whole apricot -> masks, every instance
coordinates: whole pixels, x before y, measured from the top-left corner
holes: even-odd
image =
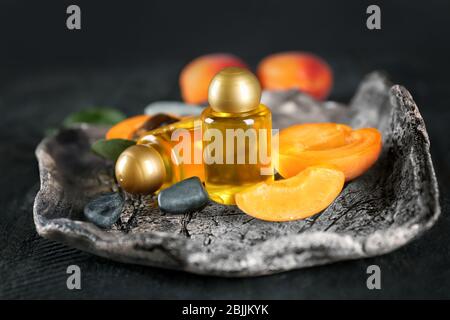
[[[218,53],[216,54],[210,54],[201,56],[195,59],[185,66],[180,74],[179,83],[183,100],[187,103],[194,104],[200,104],[206,102],[208,97],[208,87],[213,77],[222,69],[228,67],[240,67],[247,68],[246,64],[239,58],[231,54],[223,53]]]
[[[306,93],[317,99],[321,100],[326,98],[331,90],[333,82],[333,76],[331,68],[324,60],[317,56],[310,53],[300,52],[284,52],[271,55],[263,59],[258,66],[257,74],[263,88],[270,90],[285,90],[294,88]]]

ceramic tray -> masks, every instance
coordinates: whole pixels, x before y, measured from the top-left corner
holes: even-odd
[[[40,172],[41,186],[34,203],[34,219],[37,231],[42,236],[97,255],[123,262],[183,270],[200,274],[210,274],[231,277],[265,275],[310,266],[320,265],[342,260],[375,256],[390,252],[408,243],[433,225],[440,213],[437,184],[429,149],[429,138],[421,115],[409,92],[401,86],[391,86],[381,73],[371,73],[362,83],[348,106],[332,102],[319,103],[295,91],[277,92],[264,92],[263,101],[272,108],[274,128],[281,128],[295,123],[326,121],[347,123],[354,127],[376,127],[382,132],[384,145],[379,161],[364,175],[346,185],[338,198],[325,211],[308,219],[293,222],[275,223],[260,221],[244,214],[236,207],[211,203],[201,211],[183,215],[163,215],[156,206],[154,197],[133,197],[125,194],[126,202],[120,221],[108,230],[101,229],[85,220],[82,211],[85,204],[98,194],[117,189],[113,179],[113,165],[90,153],[90,143],[104,135],[105,129],[84,126],[63,131],[55,136],[44,139],[36,150]]]

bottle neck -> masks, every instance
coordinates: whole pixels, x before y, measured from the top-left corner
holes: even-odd
[[[230,118],[235,117],[247,117],[259,112],[262,110],[268,108],[263,104],[259,104],[257,107],[249,111],[241,112],[223,112],[214,110],[211,106],[206,107],[211,115],[218,117]]]

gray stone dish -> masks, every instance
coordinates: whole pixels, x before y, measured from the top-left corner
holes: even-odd
[[[44,139],[37,148],[36,153],[39,163],[41,186],[34,203],[34,219],[37,231],[42,236],[97,255],[122,262],[176,269],[194,273],[232,277],[267,275],[299,268],[326,264],[337,261],[375,256],[390,252],[410,242],[432,226],[440,214],[437,183],[429,150],[430,144],[424,122],[409,92],[399,85],[391,86],[381,73],[371,73],[362,83],[348,107],[332,102],[319,103],[295,91],[263,93],[263,101],[272,108],[274,127],[281,128],[298,122],[327,121],[347,123],[354,127],[376,127],[382,132],[384,145],[380,159],[366,174],[347,184],[338,198],[322,213],[305,220],[283,223],[264,222],[245,215],[238,208],[210,203],[203,210],[183,215],[163,215],[157,207],[155,197],[134,197],[123,193],[125,204],[119,221],[109,229],[103,230],[86,221],[82,213],[84,205],[96,195],[118,189],[113,180],[112,163],[103,160],[90,152],[90,143],[103,136],[105,129],[85,126],[64,131],[58,135]]]

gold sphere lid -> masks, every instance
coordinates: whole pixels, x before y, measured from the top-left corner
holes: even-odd
[[[115,172],[116,178],[120,186],[129,193],[136,194],[150,194],[158,190],[164,183],[166,175],[166,169],[162,158],[158,152],[153,147],[144,145],[134,145],[124,150],[117,160],[115,167]]]
[[[246,69],[235,67],[228,67],[223,69],[214,76],[209,86],[208,99],[209,104],[213,110],[217,112],[236,113],[247,112],[255,109],[260,105],[261,95],[261,87],[259,82],[255,75]]]

